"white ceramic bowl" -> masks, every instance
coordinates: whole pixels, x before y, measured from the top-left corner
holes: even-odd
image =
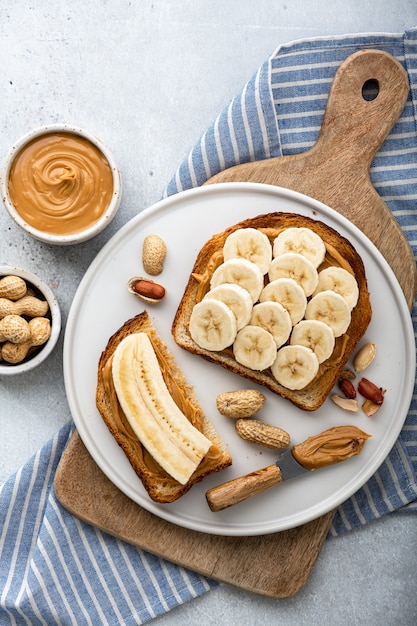
[[[40,299],[46,299],[49,305],[49,310],[46,316],[50,318],[51,322],[51,333],[49,338],[46,343],[41,346],[23,361],[17,364],[9,364],[2,360],[0,362],[0,376],[11,376],[27,372],[35,368],[49,356],[55,347],[59,337],[61,329],[61,317],[60,308],[57,300],[49,286],[35,274],[27,270],[12,266],[0,265],[0,280],[6,276],[10,275],[17,276],[25,280],[29,288],[31,288]]]
[[[70,245],[83,242],[97,235],[109,224],[116,214],[120,204],[122,191],[121,175],[112,154],[100,139],[83,129],[65,124],[52,124],[35,129],[29,132],[13,145],[4,159],[0,172],[0,185],[3,202],[9,214],[16,224],[33,237],[45,243],[60,245]],[[106,210],[94,224],[74,234],[52,234],[41,230],[28,223],[14,207],[8,188],[9,177],[11,168],[16,157],[23,148],[30,142],[42,136],[55,133],[65,133],[77,136],[89,141],[99,150],[108,162],[112,173],[113,181],[113,194]]]

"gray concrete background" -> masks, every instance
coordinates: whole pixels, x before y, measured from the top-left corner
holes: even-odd
[[[105,242],[135,214],[158,200],[173,171],[217,115],[279,44],[302,38],[364,32],[399,32],[417,25],[417,5],[415,0],[330,0],[258,0],[249,0],[115,1],[108,0],[16,1],[0,0],[0,159],[22,134],[45,123],[66,122],[84,127],[96,134],[111,148],[123,174],[124,192],[120,211],[110,226],[92,241],[70,248],[47,246],[24,235],[0,207],[0,262],[18,265],[39,273],[55,291],[61,306],[64,326],[74,293],[85,271]],[[229,624],[250,625],[266,624],[307,625],[409,625],[417,623],[417,533],[415,517],[392,515],[361,530],[326,542],[307,585],[295,597],[283,600],[259,597],[225,585],[155,620],[157,626]],[[50,359],[34,372],[23,377],[0,379],[0,484],[17,469],[70,418],[62,379],[62,338]]]

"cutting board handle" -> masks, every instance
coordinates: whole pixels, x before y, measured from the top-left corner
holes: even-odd
[[[360,50],[345,59],[336,71],[330,90],[318,138],[311,148],[300,153],[241,163],[220,172],[208,180],[208,184],[231,182],[253,182],[281,186],[301,193],[316,199],[335,210],[353,223],[371,240],[390,264],[405,294],[410,310],[413,305],[417,288],[417,272],[413,252],[398,222],[372,184],[370,170],[373,159],[398,119],[404,107],[409,90],[408,76],[404,68],[394,57],[382,50]],[[375,98],[368,97],[371,92],[367,86],[376,86]]]
[[[348,57],[339,67],[332,83],[319,137],[314,149],[323,152],[328,148],[334,158],[347,159],[345,152],[351,152],[370,163],[400,115],[405,104],[409,90],[408,76],[401,64],[389,54],[381,50],[362,50]]]

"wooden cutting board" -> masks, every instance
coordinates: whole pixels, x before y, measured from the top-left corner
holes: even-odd
[[[401,65],[387,53],[380,51],[364,51],[352,55],[340,66],[333,81],[319,138],[313,148],[301,155],[282,157],[240,165],[229,169],[210,179],[209,183],[237,181],[249,181],[278,185],[304,193],[332,207],[356,224],[376,245],[393,268],[411,310],[415,298],[417,275],[413,254],[407,241],[392,215],[371,184],[369,173],[371,161],[402,111],[408,92],[408,78]],[[219,581],[228,583],[252,592],[277,598],[293,596],[304,586],[313,568],[334,517],[332,512],[294,529],[256,537],[223,537],[187,530],[158,518],[130,500],[111,483],[95,463],[76,430],[58,466],[55,481],[55,492],[61,504],[76,516],[111,534],[148,551]],[[364,99],[362,90],[367,81],[378,81],[378,95],[372,102]]]
[[[373,242],[390,264],[406,296],[410,309],[413,305],[417,284],[415,263],[413,253],[397,222],[371,183],[369,171],[372,160],[402,112],[408,94],[409,86],[407,74],[400,64],[385,51],[369,50],[353,54],[342,63],[333,80],[318,140],[311,149],[299,155],[280,157],[243,164],[227,169],[210,179],[207,183],[234,182],[242,181],[272,184],[301,192],[322,202],[348,218]],[[365,85],[379,85],[376,99],[367,100],[361,95]]]

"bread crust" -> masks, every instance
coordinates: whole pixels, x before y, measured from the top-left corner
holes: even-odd
[[[357,344],[365,332],[371,320],[372,312],[364,264],[361,258],[351,243],[331,227],[322,222],[309,217],[290,213],[275,212],[246,219],[211,237],[199,252],[172,324],[172,333],[175,341],[180,347],[253,382],[266,387],[275,393],[287,399],[300,408],[306,411],[315,411],[324,403]],[[227,236],[238,228],[260,228],[267,234],[272,242],[278,231],[291,227],[308,227],[321,236],[327,247],[326,262],[330,263],[330,257],[334,254],[333,263],[338,258],[337,264],[348,264],[358,283],[359,295],[357,304],[352,311],[351,323],[345,335],[337,339],[332,356],[322,364],[316,377],[307,387],[299,391],[292,391],[279,384],[269,370],[255,372],[236,362],[230,348],[220,352],[213,352],[200,348],[192,339],[188,329],[189,321],[194,304],[201,300],[207,290],[206,279],[223,260],[222,249]]]
[[[159,336],[146,311],[143,312],[125,322],[110,338],[99,359],[96,392],[96,405],[111,434],[125,453],[132,467],[142,482],[144,487],[152,500],[161,503],[172,503],[189,491],[193,485],[208,475],[232,465],[232,458],[225,444],[201,409],[192,387],[187,384],[185,377],[165,344]],[[133,431],[118,402],[111,376],[111,360],[118,345],[127,335],[145,331],[151,340],[161,364],[164,379],[174,399],[188,418],[213,444],[186,485],[182,485],[163,470],[145,449]]]

